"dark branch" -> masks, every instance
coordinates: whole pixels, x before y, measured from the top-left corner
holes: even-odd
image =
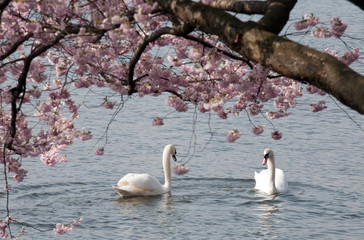
[[[265,15],[257,22],[271,32],[277,34],[283,29],[289,19],[289,15],[291,11],[295,5],[297,1],[298,0],[271,0],[270,2],[269,0],[269,5]]]
[[[188,35],[184,36],[182,36],[186,39],[194,41],[199,43],[204,46],[212,49],[216,49],[219,53],[220,52],[228,57],[229,57],[236,60],[241,61],[245,63],[251,68],[253,68],[253,67],[249,60],[242,56],[237,55],[232,53],[218,48],[209,43],[206,42],[199,38]]]
[[[0,61],[3,60],[9,56],[17,50],[17,48],[31,37],[33,36],[33,33],[28,33],[28,34],[21,38],[17,41],[12,44],[12,45],[6,53],[0,56]]]
[[[258,1],[251,1],[229,0],[218,0],[212,4],[213,7],[218,8],[222,10],[246,14],[260,14],[264,15],[262,19],[257,22],[267,29],[267,30],[277,34],[281,31],[288,21],[290,12],[296,3],[296,0],[280,0]]]
[[[362,0],[347,0],[352,3],[363,10],[364,10],[364,1]]]
[[[167,27],[161,28],[157,30],[150,35],[144,38],[143,41],[136,50],[131,60],[130,61],[128,74],[127,78],[127,82],[129,87],[129,95],[133,94],[135,91],[135,83],[133,79],[135,67],[141,56],[144,51],[149,44],[150,43],[155,41],[161,37],[163,35],[169,34],[178,36],[182,36],[187,34],[193,30],[194,29],[190,26],[192,25],[185,24],[184,25],[180,25],[176,27],[170,28],[172,27]]]
[[[9,4],[11,1],[12,0],[5,0],[1,2],[0,3],[0,21],[1,23],[2,14],[4,10]]]
[[[22,102],[22,100],[20,103],[18,108],[17,105],[17,101],[22,93],[25,94],[26,88],[26,82],[28,71],[29,71],[32,60],[45,52],[50,48],[57,44],[64,36],[60,34],[57,37],[51,44],[47,45],[40,45],[25,58],[22,72],[19,77],[17,86],[11,89],[10,91],[12,95],[11,106],[12,115],[11,122],[10,132],[11,138],[11,142],[7,144],[7,148],[12,149],[12,144],[16,134],[16,125],[17,115],[20,110]]]

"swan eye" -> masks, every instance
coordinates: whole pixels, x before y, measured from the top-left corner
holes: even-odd
[[[267,158],[269,158],[269,152],[265,154],[264,156],[265,160]]]

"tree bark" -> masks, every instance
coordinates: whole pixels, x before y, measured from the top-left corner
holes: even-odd
[[[215,8],[188,0],[158,0],[159,5],[166,11],[176,16],[185,23],[188,23],[201,31],[206,33],[216,35],[229,47],[246,58],[285,76],[300,81],[306,82],[316,86],[332,95],[346,105],[364,115],[364,77],[353,70],[333,57],[329,55],[281,37],[277,36],[277,29],[270,26],[274,26],[274,22],[269,24],[258,24],[263,22],[264,16],[258,23],[252,22],[243,22],[223,10]],[[275,6],[266,10],[272,16],[279,12],[286,11],[285,16],[287,16],[293,7],[296,1],[284,0],[281,1],[277,0],[273,3],[281,2],[283,5]],[[278,25],[283,28],[282,21],[273,18],[273,21],[279,21]],[[293,5],[284,7],[288,3]],[[283,22],[289,19],[284,17]]]
[[[364,10],[364,1],[362,0],[347,0],[352,3],[363,10]]]

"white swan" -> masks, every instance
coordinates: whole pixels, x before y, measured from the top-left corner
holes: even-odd
[[[289,191],[289,187],[285,176],[283,170],[276,168],[275,167],[274,154],[272,150],[270,149],[265,149],[264,151],[264,155],[263,164],[264,166],[267,162],[268,164],[268,169],[263,170],[259,173],[255,172],[255,176],[254,177],[256,182],[255,189],[262,191],[270,195],[280,193],[284,193]]]
[[[170,155],[176,162],[176,150],[174,145],[169,145],[165,146],[163,153],[163,166],[165,178],[165,184],[163,185],[154,177],[148,174],[138,174],[130,173],[121,178],[118,182],[117,185],[112,187],[123,197],[142,196],[147,196],[158,195],[166,193],[171,191],[171,176]]]

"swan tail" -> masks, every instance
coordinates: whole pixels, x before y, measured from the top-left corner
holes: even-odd
[[[119,186],[112,186],[114,190],[116,190],[121,197],[128,197],[134,195],[130,193],[130,192],[120,188]]]
[[[127,186],[112,186],[119,194],[120,196],[125,197],[142,196],[144,196],[157,195],[148,189],[144,189],[129,185]]]

